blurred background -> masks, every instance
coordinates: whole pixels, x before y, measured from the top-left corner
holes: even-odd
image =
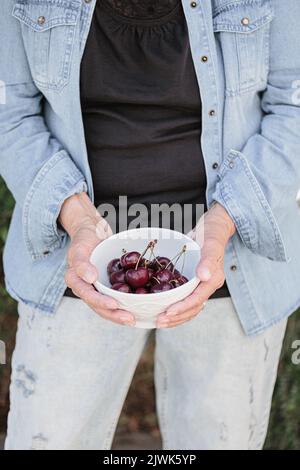
[[[113,448],[118,449],[160,449],[161,443],[155,409],[153,378],[153,361],[154,341],[152,337],[139,363],[119,421]],[[300,450],[300,365],[294,365],[291,360],[293,351],[291,347],[294,340],[300,340],[300,315],[295,314],[290,318],[281,359],[278,378],[273,401],[270,424],[265,449],[288,450]],[[6,427],[7,414],[9,407],[9,388],[11,355],[14,347],[17,318],[16,309],[16,304],[6,293],[4,286],[2,265],[0,263],[0,340],[6,342],[7,365],[0,365],[0,448],[3,443]],[[0,177],[0,249],[1,259],[14,202]]]

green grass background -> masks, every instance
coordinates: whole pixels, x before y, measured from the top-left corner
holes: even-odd
[[[292,350],[291,346],[294,340],[300,339],[300,322],[299,315],[295,314],[290,318],[279,369],[279,373],[274,396],[269,430],[265,448],[281,450],[300,450],[300,366],[293,365],[291,361]],[[124,434],[140,432],[145,432],[155,437],[159,434],[155,412],[153,382],[153,342],[142,357],[121,415],[118,428],[118,433]],[[16,311],[16,305],[6,292],[4,287],[2,266],[0,264],[0,339],[6,342],[8,364],[0,366],[0,433],[5,433],[6,419],[9,404],[8,399],[8,393],[10,370],[10,360],[14,345],[17,318]],[[1,256],[14,203],[14,201],[0,177],[0,248]]]

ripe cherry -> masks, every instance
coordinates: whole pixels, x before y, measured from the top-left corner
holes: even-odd
[[[151,279],[155,272],[153,269],[149,268],[148,269],[149,280],[151,280]]]
[[[170,270],[165,268],[165,269],[158,270],[153,277],[153,281],[154,283],[169,282],[174,278],[173,274]]]
[[[121,266],[125,269],[127,269],[134,268],[137,264],[141,256],[139,252],[133,251],[132,252],[128,252],[123,255],[122,256],[120,259]]]
[[[120,269],[120,270],[112,272],[109,277],[110,281],[110,282],[112,285],[118,283],[124,283],[125,281],[125,271],[122,269]]]
[[[172,270],[173,268],[174,267],[169,258],[160,256],[159,256],[155,258],[149,265],[150,268],[155,270],[162,269],[166,268],[168,265],[168,269]]]
[[[121,269],[120,260],[119,258],[114,258],[116,259],[111,260],[108,265],[107,267],[107,271],[108,275]]]
[[[149,279],[148,269],[144,267],[139,267],[136,269],[130,269],[126,271],[126,273],[125,277],[126,281],[130,286],[135,288],[142,287],[143,287],[148,283]]]
[[[148,294],[149,292],[149,290],[145,287],[138,287],[135,291],[136,294]]]
[[[153,285],[150,290],[151,293],[157,293],[170,290],[174,287],[169,283],[165,282],[161,282],[163,283]]]
[[[181,273],[176,269],[175,269],[171,272],[173,272],[174,279],[176,279],[181,276]]]
[[[188,282],[188,279],[184,276],[182,275],[176,278],[176,279],[179,285],[182,285]]]
[[[126,293],[128,293],[132,292],[130,286],[128,284],[124,283],[117,283],[112,285],[112,289],[114,289],[114,290]]]

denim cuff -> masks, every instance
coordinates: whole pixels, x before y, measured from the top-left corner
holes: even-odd
[[[245,156],[240,152],[231,150],[227,155],[221,165],[218,174],[218,180],[215,191],[212,195],[212,199],[220,203],[228,212],[235,224],[238,233],[245,246],[254,253],[275,261],[288,261],[283,239],[276,220],[271,208],[261,188],[257,179],[253,173]]]
[[[65,199],[72,195],[83,191],[87,191],[87,185],[82,174],[76,166],[66,151],[62,150],[54,155],[40,170],[37,174],[27,194],[23,207],[23,233],[26,246],[30,256],[33,260],[40,259],[50,255],[53,251],[61,247],[66,243],[68,236],[66,232],[57,226],[57,219],[59,215],[61,207]]]

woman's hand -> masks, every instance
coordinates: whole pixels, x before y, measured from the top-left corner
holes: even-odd
[[[111,297],[102,294],[95,290],[92,284],[96,281],[98,274],[95,266],[90,263],[89,259],[93,250],[99,243],[112,234],[109,224],[103,219],[90,200],[86,193],[80,193],[67,199],[62,206],[59,218],[60,223],[70,236],[71,240],[71,244],[68,253],[68,268],[64,278],[67,286],[71,288],[75,295],[79,297],[101,316],[106,319],[119,324],[134,325],[135,321],[134,316],[129,312],[120,309],[117,301]]]
[[[201,218],[196,227],[189,235],[198,242],[201,247],[201,260],[197,268],[197,275],[200,281],[199,285],[190,296],[181,301],[170,306],[167,311],[159,315],[157,323],[157,327],[174,327],[192,319],[203,309],[205,303],[214,292],[223,285],[225,280],[223,264],[224,258],[225,248],[229,239],[235,232],[235,225],[225,209],[219,203],[215,203]]]

